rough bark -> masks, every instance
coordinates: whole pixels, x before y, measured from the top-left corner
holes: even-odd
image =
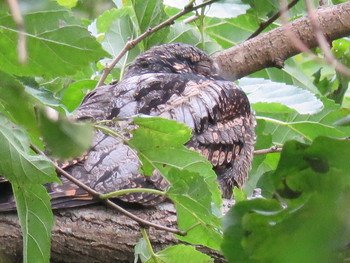
[[[288,58],[300,53],[300,49],[296,47],[294,42],[290,40],[287,30],[291,30],[304,44],[310,48],[316,47],[319,44],[314,36],[312,27],[310,21],[307,17],[303,17],[287,25],[280,27],[258,36],[241,44],[218,53],[213,56],[217,64],[220,71],[220,75],[228,79],[237,79],[265,68],[270,67],[283,67],[283,62]],[[320,28],[329,41],[345,37],[350,35],[350,1],[345,3],[330,7],[318,9],[315,13]]]
[[[134,247],[141,236],[138,224],[129,218],[111,209],[103,207],[102,205],[94,205],[94,206],[55,211],[55,224],[52,234],[52,243],[51,262],[65,262],[70,263],[77,262],[97,262],[101,263],[108,262],[134,262]],[[0,263],[21,262],[22,258],[22,240],[20,228],[16,213],[7,213],[0,216]],[[131,209],[127,210],[142,218],[153,222],[159,224],[173,228],[177,228],[175,209],[171,203],[164,203],[155,208]],[[149,228],[149,236],[155,251],[159,251],[167,246],[180,243],[173,234],[167,232]],[[201,247],[197,247],[204,253],[209,254],[216,259],[215,262],[225,262],[219,252]],[[226,205],[226,211],[231,204],[230,200]]]

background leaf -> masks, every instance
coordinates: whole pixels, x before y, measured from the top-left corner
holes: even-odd
[[[208,256],[196,250],[192,246],[180,245],[175,245],[177,246],[172,246],[165,249],[157,253],[158,257],[165,262],[172,263],[177,263],[186,262],[190,263],[205,262],[214,262],[214,260]]]
[[[323,106],[322,102],[312,93],[308,91],[291,85],[287,85],[283,83],[271,82],[273,81],[257,78],[241,78],[238,82],[242,88],[248,95],[249,101],[253,104],[259,102],[265,102],[269,103],[273,102],[282,104],[297,111],[301,114],[312,114],[317,113],[322,110]]]
[[[89,32],[85,28],[81,26],[79,21],[71,16],[66,10],[48,10],[43,12],[33,13],[25,15],[26,34],[27,38],[28,62],[26,65],[22,65],[18,62],[17,53],[17,46],[18,30],[10,15],[0,18],[0,32],[3,36],[0,40],[0,69],[9,73],[21,76],[33,76],[37,75],[54,76],[64,76],[73,74],[80,68],[86,66],[89,62],[93,62],[109,54],[102,50],[98,42],[90,36]]]
[[[239,202],[229,213],[225,218],[224,224],[225,228],[224,241],[222,247],[226,257],[232,262],[329,262],[340,258],[339,251],[347,246],[349,211],[348,205],[350,177],[349,179],[350,169],[346,156],[339,158],[338,153],[342,156],[350,150],[350,142],[346,140],[338,140],[325,137],[318,137],[311,146],[293,141],[288,142],[283,149],[281,159],[275,172],[267,175],[274,188],[274,196],[279,199],[256,199]]]
[[[0,162],[0,175],[3,176],[12,183],[12,187],[16,200],[18,215],[20,220],[23,237],[23,262],[48,262],[50,257],[51,231],[53,224],[53,216],[50,203],[50,198],[46,190],[41,184],[52,182],[59,182],[52,165],[44,157],[30,154],[29,147],[29,142],[23,130],[17,128],[0,114],[0,158],[7,161]],[[11,159],[7,158],[11,155]]]
[[[57,121],[50,119],[45,113],[41,112],[39,113],[40,120],[40,128],[45,142],[52,156],[58,157],[62,159],[74,157],[78,157],[87,151],[90,147],[92,142],[93,136],[93,128],[91,124],[87,123],[75,123],[67,119],[58,119]]]

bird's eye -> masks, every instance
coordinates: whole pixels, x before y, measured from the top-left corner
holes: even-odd
[[[214,70],[213,71],[212,63],[209,61],[199,61],[196,66],[196,67],[198,74],[205,75],[205,76],[210,75],[212,75]]]

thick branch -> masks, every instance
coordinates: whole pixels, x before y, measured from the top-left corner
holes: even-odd
[[[51,262],[97,262],[101,263],[108,262],[134,262],[134,247],[138,240],[142,237],[138,223],[126,216],[112,209],[97,205],[88,207],[76,208],[55,211],[55,224],[52,234],[52,243]],[[22,238],[17,216],[14,212],[0,215],[0,262],[21,262],[22,256]],[[163,203],[157,207],[144,209],[127,209],[132,213],[141,218],[172,228],[177,228],[175,209],[171,203]],[[159,251],[167,246],[179,243],[172,233],[151,228],[147,229],[155,252]],[[224,262],[221,255],[216,251],[201,247],[197,249],[216,258],[215,262]],[[227,211],[228,207],[232,205],[232,201],[227,200],[226,205],[223,209]]]
[[[288,37],[286,31],[291,30],[310,48],[316,47],[318,43],[314,35],[312,26],[308,17],[303,17],[287,25],[280,27],[258,36],[241,44],[226,50],[219,52],[213,56],[220,70],[220,75],[228,79],[237,79],[267,67],[275,67],[282,68],[285,60],[301,52]],[[317,22],[321,30],[329,41],[350,35],[350,1],[345,3],[330,7],[318,9],[314,14]]]

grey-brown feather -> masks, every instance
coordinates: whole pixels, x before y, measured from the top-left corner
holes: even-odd
[[[246,180],[251,164],[255,139],[254,129],[255,123],[248,99],[242,90],[232,82],[226,81],[217,76],[214,65],[209,57],[202,51],[189,45],[176,43],[154,48],[139,56],[130,67],[123,80],[115,85],[109,85],[98,88],[88,95],[75,114],[77,119],[85,119],[100,120],[130,117],[140,113],[176,120],[189,126],[193,131],[193,137],[186,145],[206,156],[213,166],[225,197],[229,197],[232,193],[232,187],[236,185],[241,187]],[[159,176],[151,179],[139,174],[140,165],[135,151],[131,149],[119,139],[110,137],[97,131],[94,144],[84,165],[86,175],[90,186],[103,193],[125,188],[136,187],[150,187],[161,189],[166,187],[166,181]],[[121,197],[124,201],[147,202],[142,194],[132,195]],[[106,137],[102,140],[98,139],[102,136]]]
[[[216,73],[215,66],[210,57],[200,50],[190,45],[179,43],[174,43],[155,47],[137,57],[126,73],[124,79],[118,83],[97,88],[87,95],[80,106],[74,114],[74,118],[81,120],[89,119],[93,121],[128,118],[140,113],[155,116],[176,120],[189,126],[193,131],[193,136],[186,146],[201,153],[212,163],[217,175],[224,197],[230,197],[234,185],[241,187],[246,180],[253,156],[253,150],[255,139],[254,128],[255,122],[247,97],[241,89],[236,85],[219,77]],[[126,188],[141,187],[146,187],[164,190],[167,186],[167,181],[156,172],[150,177],[140,174],[140,164],[136,152],[124,143],[121,139],[108,136],[97,130],[91,149],[85,159],[77,164],[69,167],[67,171],[83,182],[101,193],[105,193]],[[163,200],[163,198],[143,193],[138,193],[117,197],[123,201],[140,203],[152,205]],[[65,204],[59,197],[64,195],[71,189],[78,189],[64,178],[63,185],[53,184],[47,186],[59,202],[58,206],[70,206],[69,202]],[[125,131],[135,129],[129,121],[117,122],[115,129],[126,137],[130,137],[130,133]],[[67,200],[72,200],[72,196],[67,196]],[[76,196],[75,201],[80,199]]]

